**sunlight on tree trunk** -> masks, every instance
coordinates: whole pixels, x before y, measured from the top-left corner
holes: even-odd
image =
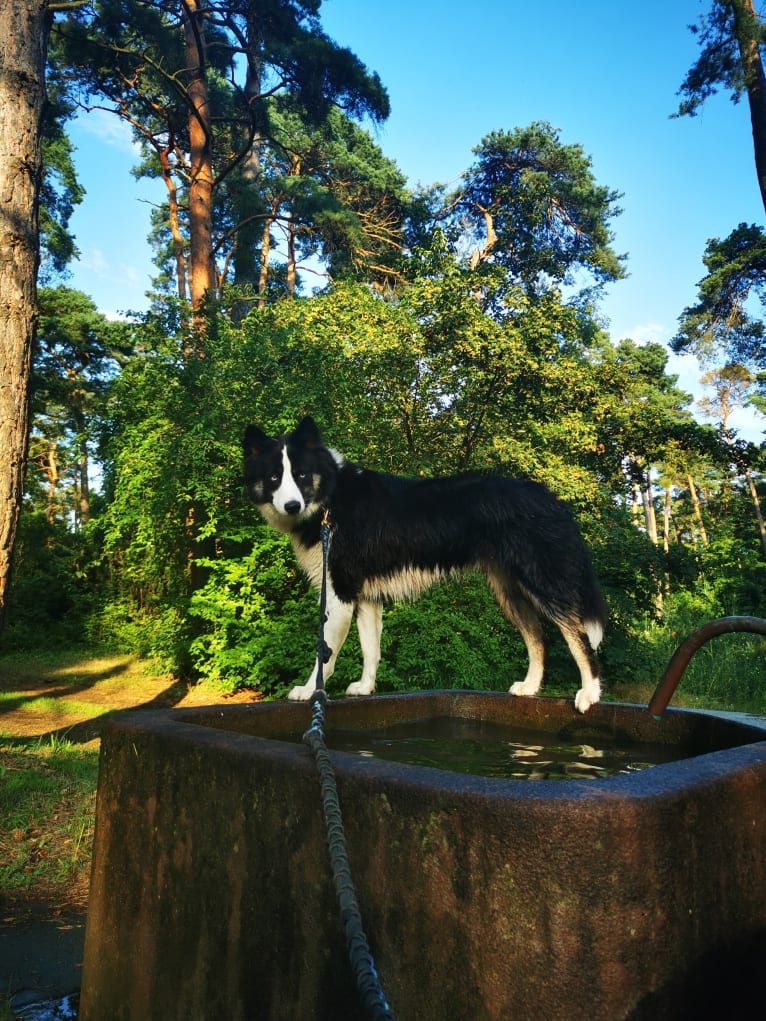
[[[745,476],[753,504],[759,530],[759,534],[764,555],[766,555],[766,527],[758,493],[751,474],[749,470],[745,469]]]
[[[706,417],[719,420],[721,432],[725,442],[731,449],[734,462],[737,468],[745,477],[753,505],[759,531],[759,537],[765,555],[766,553],[766,530],[758,493],[746,460],[746,456],[742,450],[738,451],[735,442],[736,434],[732,432],[729,425],[730,417],[736,409],[744,406],[756,382],[756,377],[745,366],[735,363],[705,373],[701,379],[702,384],[713,389],[713,397],[704,397],[697,403]]]
[[[213,179],[211,148],[212,137],[206,73],[206,57],[203,10],[199,0],[183,0],[188,83],[188,94],[190,102],[189,123],[190,158],[189,206],[190,273],[190,295],[193,308],[200,311],[207,295],[214,292],[215,280],[212,268],[212,201]]]
[[[653,545],[658,546],[658,537],[656,519],[652,497],[651,484],[647,484],[641,491],[641,496],[644,508],[645,523],[648,536]]]
[[[162,149],[159,153],[163,179],[166,185],[168,196],[168,224],[172,239],[177,291],[178,297],[183,303],[187,298],[186,258],[184,241],[180,225],[177,189],[173,176],[173,172],[169,157],[169,149]]]
[[[694,481],[690,473],[685,477],[688,485],[693,508],[695,522],[696,522],[702,544],[707,547],[709,541],[705,526],[702,518],[699,499]]]
[[[46,454],[42,459],[42,464],[46,475],[47,487],[46,519],[49,525],[53,525],[57,514],[60,509],[57,502],[59,481],[57,442],[49,439],[47,446]]]
[[[17,522],[22,500],[28,441],[29,393],[32,348],[36,322],[36,276],[38,261],[38,201],[41,173],[41,116],[44,99],[44,82],[48,32],[48,15],[45,0],[16,0],[0,4],[0,38],[2,45],[0,72],[0,630],[2,626]]]
[[[266,304],[268,288],[268,273],[271,245],[271,228],[273,221],[273,217],[268,217],[264,223],[262,233],[262,240],[260,258],[260,268],[258,286],[258,307],[263,308]]]
[[[754,147],[756,169],[763,205],[766,210],[766,78],[761,58],[757,34],[759,24],[752,0],[732,0],[732,6],[737,44],[740,55],[748,99]]]
[[[669,552],[669,540],[672,498],[672,490],[670,486],[667,486],[664,491],[663,520],[663,549],[666,554]]]

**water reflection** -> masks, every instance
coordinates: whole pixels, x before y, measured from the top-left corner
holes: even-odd
[[[607,738],[590,744],[563,740],[557,733],[533,732],[515,726],[445,717],[364,730],[333,730],[328,735],[328,746],[332,749],[356,753],[362,756],[495,778],[541,780],[589,779],[637,772],[657,764],[685,757],[684,752],[674,745],[654,745],[643,743],[620,744]]]

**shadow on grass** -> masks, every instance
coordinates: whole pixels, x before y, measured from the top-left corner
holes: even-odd
[[[98,737],[103,721],[119,711],[163,708],[171,708],[184,699],[190,689],[186,682],[167,676],[152,676],[143,672],[141,665],[133,656],[87,650],[62,650],[57,653],[0,656],[0,734],[7,739],[28,738],[34,741],[62,739],[77,744],[89,743]]]

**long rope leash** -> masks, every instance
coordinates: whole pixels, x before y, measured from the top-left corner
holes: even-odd
[[[332,874],[349,958],[362,1003],[373,1021],[395,1021],[381,986],[364,931],[348,860],[346,843],[334,769],[325,743],[324,730],[324,715],[327,697],[324,687],[324,666],[332,654],[324,639],[327,595],[327,564],[330,532],[329,513],[325,510],[321,524],[322,570],[317,657],[316,689],[312,698],[312,723],[302,738],[313,753],[318,768]]]

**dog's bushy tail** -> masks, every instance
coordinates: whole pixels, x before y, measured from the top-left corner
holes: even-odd
[[[599,647],[604,636],[607,620],[607,609],[598,583],[588,558],[585,568],[586,576],[583,580],[584,584],[581,612],[584,629],[591,646],[594,651]]]

